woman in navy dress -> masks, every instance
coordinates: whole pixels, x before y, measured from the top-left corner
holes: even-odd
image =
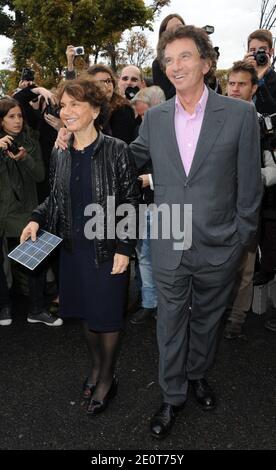
[[[105,409],[110,399],[114,397],[117,391],[117,380],[114,374],[115,361],[126,301],[127,287],[127,270],[130,256],[135,245],[135,234],[130,236],[128,230],[135,225],[136,211],[139,198],[139,191],[135,168],[129,158],[127,145],[122,141],[102,134],[99,129],[103,125],[107,106],[106,98],[98,86],[88,79],[82,78],[63,83],[59,93],[61,110],[60,116],[71,136],[66,149],[53,149],[50,179],[51,194],[32,214],[31,221],[25,228],[21,237],[22,241],[31,236],[34,240],[39,227],[45,228],[60,235],[63,239],[60,264],[60,316],[80,318],[84,324],[85,334],[91,359],[91,367],[83,387],[83,395],[88,403],[87,411],[91,416]],[[129,219],[126,231],[118,235],[116,229],[115,236],[107,229],[112,216],[109,210],[108,198],[113,198],[115,209],[122,204],[131,204],[134,211]],[[97,203],[103,215],[95,219],[91,204]]]

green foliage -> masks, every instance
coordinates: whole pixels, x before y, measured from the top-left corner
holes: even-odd
[[[82,65],[86,65],[89,60],[89,55],[93,55],[97,58],[100,51],[105,51],[109,54],[112,64],[116,69],[116,57],[114,53],[116,46],[120,41],[123,31],[139,25],[142,29],[151,27],[154,16],[162,7],[169,4],[171,0],[154,0],[149,8],[143,0],[17,0],[4,2],[0,0],[0,33],[13,39],[13,54],[18,79],[22,67],[28,65],[35,68],[40,79],[55,84],[60,78],[62,70],[66,63],[66,57],[65,52],[67,45],[84,46],[86,54]],[[5,5],[9,7],[10,13],[4,10]]]

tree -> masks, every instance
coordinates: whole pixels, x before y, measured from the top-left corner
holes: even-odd
[[[120,50],[123,52],[122,57],[125,63],[132,64],[142,68],[142,67],[147,65],[149,61],[154,58],[154,53],[153,49],[149,46],[147,36],[142,32],[131,32],[128,38],[126,39],[125,48]]]
[[[57,81],[66,62],[65,49],[68,44],[81,45],[85,47],[85,60],[88,64],[90,54],[94,56],[96,61],[101,50],[105,50],[111,59],[112,66],[116,69],[116,46],[120,41],[123,32],[136,26],[144,28],[150,28],[154,17],[164,5],[168,5],[171,0],[154,0],[151,6],[145,6],[144,0],[122,0],[118,1],[110,0],[17,0],[4,2],[0,0],[0,32],[13,40],[13,47],[12,51],[16,68],[19,72],[23,66],[29,65],[36,67],[42,79]],[[10,11],[6,11],[4,7],[8,7]]]
[[[271,30],[274,25],[275,25],[276,21],[276,6],[275,1],[271,7],[270,0],[262,0],[261,7],[261,12],[260,19],[259,28]]]

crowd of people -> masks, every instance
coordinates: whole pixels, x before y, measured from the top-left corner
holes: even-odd
[[[49,90],[36,84],[34,80],[22,80],[13,95],[0,99],[0,326],[10,326],[13,319],[13,305],[8,273],[7,253],[14,247],[30,238],[34,243],[40,228],[62,237],[61,248],[32,272],[22,268],[28,283],[29,303],[27,321],[57,327],[68,317],[78,318],[82,322],[90,360],[90,368],[83,382],[82,394],[90,416],[103,412],[117,392],[116,360],[121,332],[127,317],[133,325],[145,323],[150,317],[156,319],[159,354],[159,378],[163,401],[151,420],[150,433],[157,439],[167,437],[173,426],[177,415],[185,403],[189,385],[200,406],[207,411],[216,408],[216,394],[207,380],[207,373],[214,360],[222,317],[227,318],[223,337],[229,341],[242,337],[247,314],[251,306],[254,286],[267,283],[274,278],[276,263],[276,94],[276,74],[272,67],[273,39],[270,31],[258,29],[248,36],[248,52],[244,58],[236,61],[228,72],[226,96],[224,96],[215,74],[218,55],[204,29],[187,25],[179,14],[170,14],[161,23],[156,58],[152,65],[152,83],[148,84],[139,67],[128,64],[123,67],[118,76],[106,64],[95,64],[78,75],[74,69],[75,47],[69,44],[66,51],[68,65],[65,78],[56,89]],[[135,263],[140,296],[135,311],[126,316],[131,260]],[[57,312],[53,313],[46,294],[49,269],[54,273],[57,290],[53,299]],[[276,318],[266,321],[266,327],[276,333]]]

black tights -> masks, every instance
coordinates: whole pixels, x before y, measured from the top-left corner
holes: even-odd
[[[93,394],[93,398],[96,400],[102,400],[110,388],[113,378],[117,352],[120,336],[120,331],[102,333],[90,331],[86,323],[84,323],[84,331],[91,362],[91,368],[88,377],[88,383],[93,384],[97,384],[96,388]]]

